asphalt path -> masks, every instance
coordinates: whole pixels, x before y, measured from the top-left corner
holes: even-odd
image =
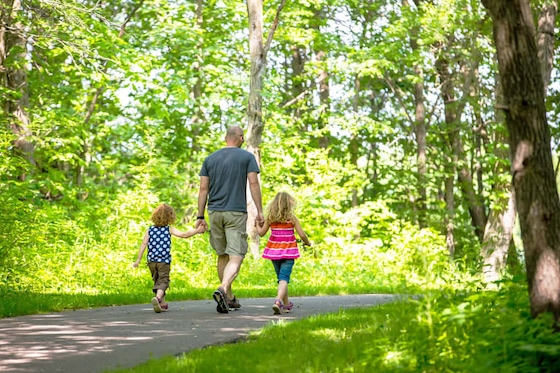
[[[281,319],[291,321],[322,313],[329,313],[352,307],[370,307],[395,300],[393,295],[370,294],[364,295],[309,297],[291,297],[295,309],[291,312],[273,316],[272,307],[274,298],[258,298],[240,299],[243,308],[224,314],[216,313],[216,303],[212,300],[170,302],[170,311],[161,313],[154,313],[151,304],[120,306],[0,319],[0,372],[48,372],[99,373],[114,369],[133,367],[149,360],[171,355],[179,355],[185,352],[211,345],[235,342],[246,337],[249,333]]]

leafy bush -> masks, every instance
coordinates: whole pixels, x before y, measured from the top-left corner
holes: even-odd
[[[17,237],[25,238],[26,246],[19,246],[22,250],[14,250],[10,258],[14,268],[4,267],[2,293],[7,294],[8,290],[39,294],[82,294],[90,296],[109,295],[112,305],[141,300],[151,294],[150,279],[146,268],[132,269],[131,264],[135,258],[152,210],[163,198],[144,186],[119,192],[105,195],[101,189],[84,201],[74,201],[67,207],[63,204],[43,202],[40,206],[28,205],[28,220],[19,219],[14,231]],[[312,188],[302,188],[298,193],[309,198],[299,198],[298,216],[315,245],[308,249],[302,248],[302,257],[297,261],[290,289],[292,295],[386,292],[408,292],[447,286],[463,286],[466,277],[449,261],[444,249],[443,240],[430,230],[420,230],[391,214],[382,202],[370,203],[343,213],[337,212],[335,200],[311,195]],[[208,243],[208,235],[201,235],[184,240],[174,238],[171,299],[191,299],[207,296],[206,292],[216,286],[215,255]],[[273,296],[276,289],[274,272],[269,262],[259,258],[248,257],[236,282],[237,296]],[[191,208],[195,205],[195,196],[188,202],[175,206],[180,220],[176,226],[182,230],[193,224]],[[33,312],[33,310],[10,310],[8,314]],[[93,298],[78,298],[89,302]]]

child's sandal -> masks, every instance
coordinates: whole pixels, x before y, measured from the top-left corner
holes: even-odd
[[[290,301],[288,305],[283,305],[282,307],[283,311],[285,311],[287,313],[291,311],[293,307],[294,306],[292,302],[291,303]]]
[[[281,300],[277,299],[276,300],[273,306],[272,307],[274,314],[277,315],[281,314],[283,310],[284,306]]]
[[[159,313],[163,312],[162,311],[161,304],[160,306],[160,301],[158,297],[153,297],[151,301],[154,311],[154,312]]]

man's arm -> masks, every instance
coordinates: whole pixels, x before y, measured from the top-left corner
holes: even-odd
[[[248,175],[249,186],[252,197],[258,212],[256,220],[260,227],[264,224],[264,218],[262,204],[262,198],[259,180],[258,179],[258,172],[250,172]]]
[[[200,176],[200,183],[198,199],[198,207],[197,220],[195,226],[197,229],[203,223],[206,230],[207,228],[207,224],[204,218],[209,188],[209,177],[205,176]],[[199,216],[202,219],[198,219]]]

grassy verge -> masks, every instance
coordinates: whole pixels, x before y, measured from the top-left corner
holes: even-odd
[[[420,301],[404,301],[370,308],[342,310],[337,313],[310,317],[296,322],[276,322],[253,334],[245,341],[234,344],[215,346],[189,352],[177,358],[171,357],[152,361],[132,369],[113,371],[134,373],[161,372],[216,372],[218,363],[220,372],[320,372],[522,372],[530,373],[556,372],[560,362],[560,335],[550,332],[550,319],[531,319],[521,289],[501,291],[464,295],[451,294],[427,295]]]
[[[151,290],[153,284],[147,266],[143,265],[139,268],[132,268],[132,263],[136,255],[136,250],[122,250],[112,252],[113,257],[108,270],[106,259],[90,258],[75,260],[75,265],[61,268],[53,266],[20,276],[20,282],[3,286],[0,282],[0,318],[67,310],[131,304],[147,303],[153,295]],[[304,253],[295,266],[289,293],[294,296],[348,294],[369,293],[396,293],[404,291],[402,285],[393,283],[393,274],[388,270],[367,271],[375,260],[353,263],[351,257],[334,260],[329,256],[316,257]],[[184,300],[209,299],[211,293],[218,285],[215,265],[216,255],[208,250],[206,239],[176,241],[174,259],[172,264],[171,283],[167,298],[170,302]],[[247,257],[234,286],[235,293],[240,298],[257,297],[275,297],[277,287],[275,273],[270,261],[259,258]],[[87,251],[88,255],[99,255],[92,252]],[[44,259],[38,255],[38,262]]]
[[[9,236],[17,237],[17,245],[0,239],[0,317],[7,317],[72,309],[148,302],[151,297],[151,279],[146,265],[132,268],[141,241],[149,222],[145,220],[160,197],[142,188],[107,196],[100,201],[89,199],[83,202],[67,201],[70,205],[46,203],[37,206],[0,198],[0,202],[13,207],[25,220],[4,226]],[[322,203],[303,206],[302,216],[306,216],[306,229],[314,244],[311,249],[301,250],[302,257],[297,260],[290,285],[290,294],[296,296],[368,293],[410,293],[453,286],[469,287],[474,280],[460,261],[450,263],[443,236],[430,229],[420,229],[399,219],[382,203],[369,204],[362,209],[345,213],[335,211],[331,205]],[[217,256],[209,244],[208,233],[185,239],[173,238],[171,284],[167,300],[206,299],[218,285],[215,265]],[[274,297],[276,292],[276,276],[270,262],[256,253],[246,258],[233,290],[240,297]],[[185,227],[178,223],[177,228],[185,230],[193,223],[185,220]],[[189,217],[188,211],[183,211],[182,216]]]

